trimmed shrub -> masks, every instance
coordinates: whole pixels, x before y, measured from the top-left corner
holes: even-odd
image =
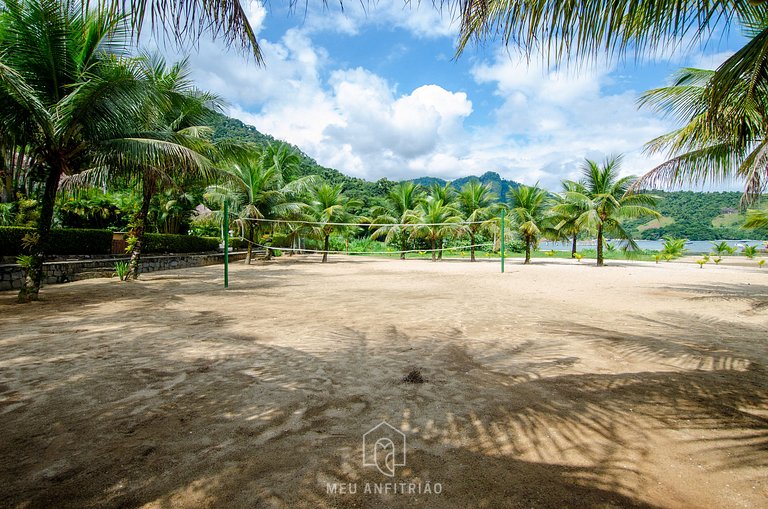
[[[46,250],[48,254],[65,255],[78,255],[111,254],[112,232],[107,230],[81,229],[51,229],[49,245]],[[35,233],[36,229],[25,227],[0,227],[0,256],[15,256],[26,252],[23,246],[23,239],[25,235]]]
[[[145,238],[143,252],[146,253],[188,253],[218,251],[220,240],[212,237],[200,237],[188,235],[162,234],[146,233],[144,237]]]

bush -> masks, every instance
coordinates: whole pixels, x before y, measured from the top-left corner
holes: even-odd
[[[78,255],[111,254],[112,232],[105,230],[81,229],[52,229],[50,236],[50,241],[46,250],[48,254],[67,255]],[[25,227],[0,227],[0,256],[14,256],[28,252],[23,245],[24,235],[36,233],[36,229]]]
[[[220,242],[218,238],[208,237],[201,237],[186,235],[164,234],[146,233],[144,239],[143,253],[186,253],[218,251]]]

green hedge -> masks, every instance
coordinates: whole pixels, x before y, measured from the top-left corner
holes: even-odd
[[[200,237],[188,235],[158,234],[148,233],[145,236],[145,240],[143,252],[148,253],[187,253],[217,251],[219,248],[219,239],[211,237]]]
[[[46,251],[51,254],[64,255],[82,255],[107,254],[111,253],[112,232],[108,230],[80,229],[52,229],[50,236],[50,240]],[[36,229],[25,227],[0,227],[0,256],[16,256],[25,252],[22,242],[25,235],[35,233]]]

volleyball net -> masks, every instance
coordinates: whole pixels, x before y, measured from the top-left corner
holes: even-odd
[[[375,255],[384,256],[397,255],[404,256],[409,253],[430,254],[434,255],[449,251],[465,252],[467,250],[491,246],[495,248],[497,238],[492,242],[479,243],[454,246],[442,246],[444,237],[466,234],[466,229],[472,225],[492,225],[496,219],[481,221],[462,221],[438,223],[379,223],[327,222],[303,220],[255,218],[239,218],[235,221],[239,226],[239,240],[269,252],[270,250],[324,255],[324,262],[327,255]],[[296,247],[283,247],[255,241],[249,239],[250,233],[246,234],[246,225],[250,222],[258,226],[255,231],[260,231],[263,225],[270,225],[273,230],[288,225],[292,235],[299,238],[303,237],[327,237],[336,232],[325,230],[331,226],[333,230],[358,228],[369,231],[384,228],[398,229],[403,232],[415,228],[427,229],[427,233],[433,237],[428,241],[432,244],[439,240],[439,246],[434,248],[420,248],[400,250],[374,251],[315,249],[308,249],[300,245]],[[224,287],[228,289],[229,275],[229,215],[228,204],[225,200],[223,212],[224,220]],[[499,233],[500,270],[504,274],[505,256],[505,211],[501,210]],[[456,232],[446,231],[438,233],[428,229],[437,227],[455,228]]]
[[[495,247],[498,242],[489,242],[452,246],[442,246],[443,237],[453,236],[461,234],[461,229],[473,225],[489,224],[489,221],[469,221],[434,223],[381,223],[327,222],[300,220],[253,218],[238,218],[235,222],[238,226],[239,234],[236,239],[259,249],[311,254],[356,255],[394,255],[457,252],[480,248]],[[257,230],[267,226],[273,227],[288,226],[294,227],[293,233],[295,237],[312,237],[317,238],[318,234],[312,235],[311,229],[323,229],[328,227],[344,229],[358,228],[370,231],[382,228],[398,229],[404,233],[411,229],[426,228],[455,227],[458,231],[453,233],[447,232],[440,238],[440,246],[435,248],[427,247],[420,248],[370,251],[360,250],[318,249],[294,246],[290,247],[277,246],[248,239],[247,226],[249,222],[255,225]],[[332,232],[338,235],[340,232]],[[302,227],[305,231],[301,232]]]

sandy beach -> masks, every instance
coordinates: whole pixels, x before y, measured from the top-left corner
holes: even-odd
[[[291,508],[478,508],[556,507],[763,508],[768,506],[768,268],[741,266],[608,261],[604,268],[568,260],[536,259],[530,267],[511,259],[502,275],[497,262],[397,260],[337,257],[322,265],[317,257],[294,257],[231,267],[229,289],[223,289],[222,266],[154,273],[128,284],[101,278],[44,288],[41,302],[17,306],[14,292],[0,292],[0,507]],[[407,438],[407,458],[391,477],[363,463],[363,434],[384,420]],[[401,379],[416,369],[426,382],[405,384]],[[402,486],[385,493],[365,492],[387,483]]]

